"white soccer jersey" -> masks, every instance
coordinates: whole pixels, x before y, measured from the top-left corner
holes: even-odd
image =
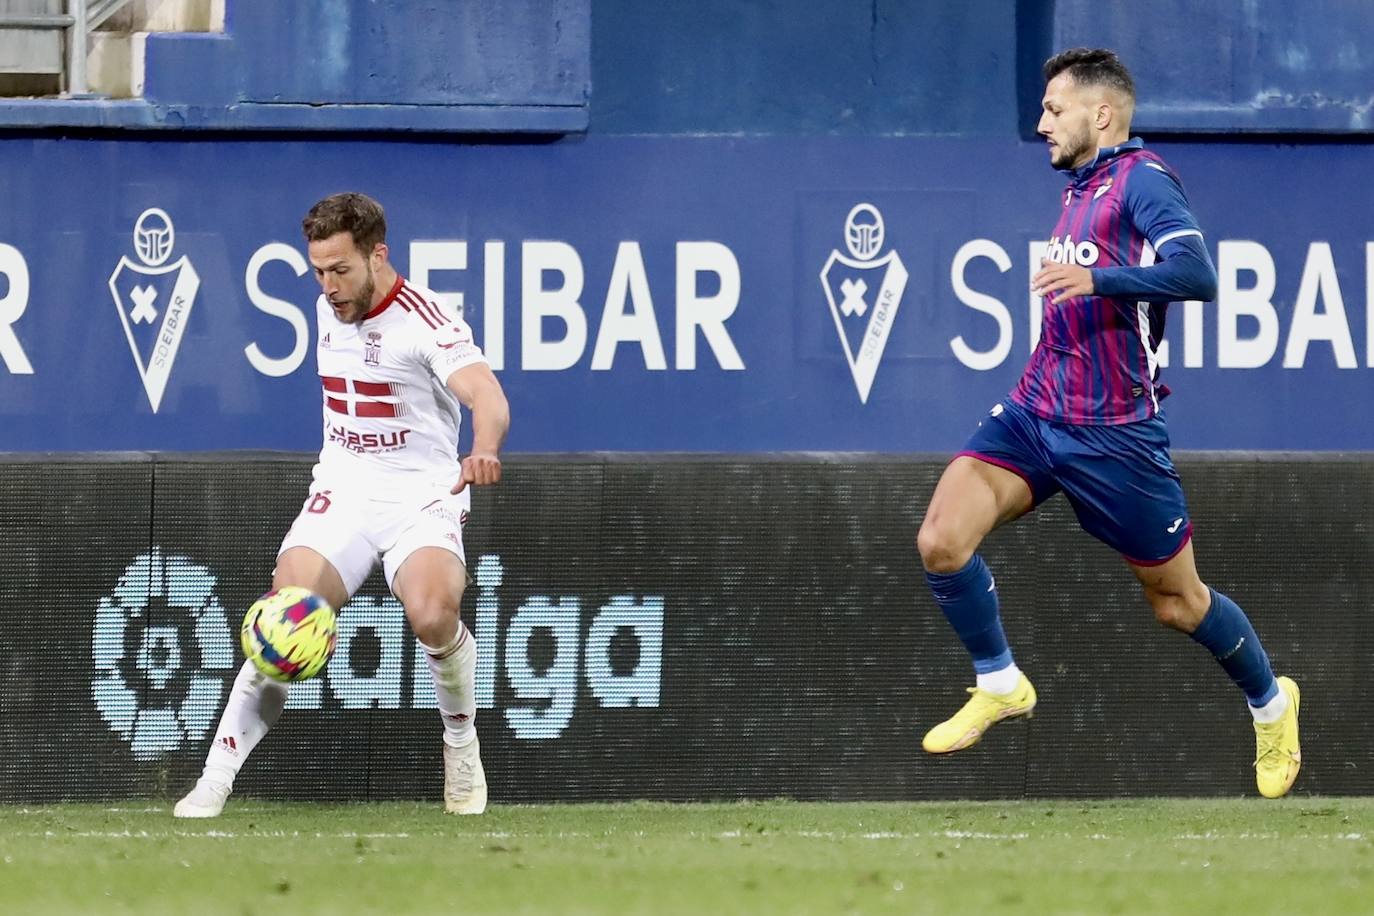
[[[486,361],[467,324],[438,307],[433,293],[399,277],[387,297],[358,324],[340,322],[323,294],[317,302],[317,364],[323,390],[323,446],[314,473],[317,486],[360,486],[372,493],[414,489],[458,480],[459,403],[445,383],[455,369]]]

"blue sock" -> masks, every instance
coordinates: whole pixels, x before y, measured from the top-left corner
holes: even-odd
[[[1238,605],[1226,596],[1210,588],[1211,602],[1209,610],[1191,636],[1196,641],[1209,650],[1236,684],[1245,694],[1250,705],[1256,707],[1263,706],[1277,695],[1278,687],[1268,658],[1249,620]]]
[[[1000,619],[998,601],[992,576],[981,556],[975,554],[966,566],[953,574],[926,573],[926,579],[937,602],[959,637],[973,658],[975,670],[979,675],[1000,670],[1012,664],[1013,660]]]

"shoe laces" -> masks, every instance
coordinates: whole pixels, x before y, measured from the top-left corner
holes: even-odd
[[[1282,732],[1281,723],[1259,723],[1256,728],[1257,742],[1257,754],[1253,765],[1257,768],[1271,758],[1285,761],[1291,756],[1284,751],[1281,744]]]

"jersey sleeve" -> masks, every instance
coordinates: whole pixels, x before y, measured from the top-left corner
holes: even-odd
[[[486,364],[486,358],[475,342],[471,329],[462,319],[456,319],[433,330],[425,328],[418,338],[417,345],[418,354],[428,365],[431,371],[441,384],[445,384],[452,372],[473,364]]]
[[[1123,267],[1091,269],[1095,294],[1111,298],[1156,302],[1172,302],[1193,299],[1212,302],[1217,294],[1217,275],[1201,238],[1189,233],[1170,240],[1160,260],[1148,267]]]
[[[1125,189],[1125,207],[1131,222],[1157,253],[1162,247],[1172,240],[1188,237],[1202,238],[1201,229],[1190,209],[1183,189],[1177,178],[1168,168],[1152,159],[1145,159],[1131,170]]]

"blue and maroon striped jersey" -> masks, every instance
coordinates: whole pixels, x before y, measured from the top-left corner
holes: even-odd
[[[1160,383],[1156,352],[1163,335],[1167,302],[1146,302],[1092,295],[1045,303],[1041,337],[1011,398],[1018,404],[1047,419],[1082,425],[1112,425],[1140,421],[1155,415],[1168,388]],[[1072,262],[1088,268],[1145,267],[1155,263],[1155,254],[1167,241],[1202,235],[1176,174],[1137,138],[1117,147],[1101,150],[1093,163],[1068,172],[1071,179],[1062,199],[1063,210],[1050,241],[1048,259],[1059,263]]]

